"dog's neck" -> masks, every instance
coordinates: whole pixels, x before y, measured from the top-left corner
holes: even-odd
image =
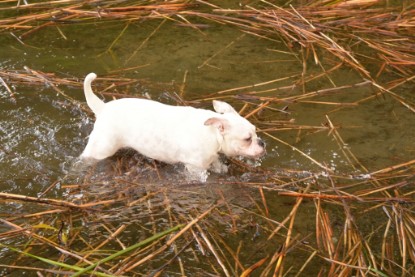
[[[218,131],[220,130],[216,130],[216,137],[218,144],[217,154],[218,153],[223,153],[222,144],[223,146],[224,139],[223,135]]]

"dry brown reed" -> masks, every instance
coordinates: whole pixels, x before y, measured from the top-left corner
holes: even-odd
[[[49,198],[39,198],[6,193],[0,193],[0,203],[5,206],[18,202],[22,207],[16,215],[1,210],[0,244],[14,254],[0,264],[7,272],[28,271],[39,275],[56,274],[67,275],[84,273],[98,276],[185,275],[200,274],[222,276],[285,276],[289,274],[302,276],[415,276],[415,224],[414,205],[415,159],[370,172],[343,140],[340,127],[335,125],[329,116],[323,126],[299,126],[292,120],[261,120],[261,112],[276,111],[289,114],[286,107],[295,102],[334,106],[333,113],[346,107],[354,107],[385,92],[412,113],[415,104],[392,91],[405,83],[413,82],[414,66],[414,9],[378,8],[376,0],[310,1],[303,7],[279,7],[265,1],[261,7],[245,7],[239,10],[222,9],[207,1],[196,1],[202,6],[211,8],[210,12],[198,11],[186,1],[161,2],[134,6],[130,1],[117,1],[89,1],[85,4],[69,0],[60,0],[17,6],[11,1],[0,9],[24,11],[25,15],[0,20],[2,31],[18,33],[19,40],[49,26],[67,23],[84,23],[90,20],[122,19],[127,20],[166,18],[191,24],[189,18],[198,18],[235,26],[247,33],[265,39],[285,41],[289,51],[303,51],[304,70],[302,74],[247,86],[218,91],[199,99],[188,99],[186,103],[194,104],[213,99],[236,98],[245,103],[242,113],[257,125],[262,133],[275,142],[299,153],[315,166],[314,170],[283,169],[279,172],[251,166],[236,159],[230,161],[231,171],[250,174],[250,179],[216,180],[207,186],[171,180],[158,168],[166,166],[135,157],[116,157],[106,169],[92,168],[80,179],[62,184],[67,193],[67,201]],[[327,165],[273,134],[277,130],[298,131],[298,141],[304,132],[324,132],[339,145],[352,168],[362,174],[336,175]],[[22,72],[0,70],[1,83],[13,98],[14,93],[7,84],[49,85],[53,90],[77,103],[58,87],[64,86],[81,87],[80,81],[27,68]],[[303,91],[302,86],[314,80],[329,78],[328,73],[346,65],[362,75],[362,82],[312,91]],[[320,98],[363,86],[372,87],[375,95],[361,98],[351,103],[325,101]],[[307,73],[307,59],[319,64],[328,56],[334,60],[331,68],[317,76]],[[110,89],[137,81],[118,77],[100,78],[109,84],[108,96],[123,97]],[[122,252],[132,244],[170,229],[174,235],[162,235],[128,252]],[[269,201],[269,195],[275,192],[284,197],[285,208]],[[380,76],[387,73],[395,79],[381,85]],[[359,46],[372,48],[373,57],[357,50]],[[365,66],[369,60],[377,65],[377,71],[369,71]],[[236,197],[225,190],[235,186]],[[176,100],[182,103],[184,94],[180,93]],[[182,93],[186,80],[186,74],[182,86]],[[120,256],[109,259],[114,253]]]

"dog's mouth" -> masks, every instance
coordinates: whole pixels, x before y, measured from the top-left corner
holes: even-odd
[[[245,156],[249,158],[258,159],[264,157],[266,154],[266,148],[261,146],[257,148],[261,149],[262,150],[258,150],[253,153],[252,153],[245,155]]]
[[[264,157],[266,154],[266,149],[264,148],[263,147],[263,151],[258,154],[254,156],[253,157],[253,158],[258,159]]]

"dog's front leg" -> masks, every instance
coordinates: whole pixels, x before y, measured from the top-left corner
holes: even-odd
[[[213,161],[211,165],[211,168],[213,172],[220,174],[224,174],[228,172],[228,166],[224,164],[220,161],[219,157]]]
[[[187,176],[189,179],[194,181],[195,180],[202,182],[206,182],[207,179],[209,174],[207,170],[193,165],[186,164],[185,166],[187,171]]]

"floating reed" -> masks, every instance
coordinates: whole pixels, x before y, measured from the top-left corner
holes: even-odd
[[[136,156],[116,156],[104,170],[95,167],[74,181],[68,175],[60,181],[66,193],[65,200],[55,199],[46,189],[40,198],[0,192],[0,203],[6,208],[0,211],[0,241],[2,248],[2,273],[27,272],[40,275],[44,274],[114,276],[132,276],[191,275],[195,273],[224,276],[306,276],[415,276],[415,220],[413,202],[415,175],[414,161],[402,161],[382,169],[369,171],[346,144],[341,135],[341,126],[327,116],[327,122],[320,126],[297,125],[294,119],[280,120],[262,120],[260,113],[273,111],[290,117],[288,106],[297,103],[310,103],[335,107],[332,113],[344,108],[353,108],[386,92],[412,114],[414,103],[393,91],[401,85],[413,82],[414,64],[413,32],[415,25],[413,9],[379,8],[377,0],[309,1],[302,7],[278,7],[263,0],[257,7],[247,6],[237,10],[224,9],[207,1],[140,2],[138,6],[132,1],[93,1],[57,0],[26,4],[21,1],[5,1],[0,7],[2,11],[20,11],[20,15],[0,20],[1,32],[12,34],[24,44],[24,39],[42,29],[61,24],[84,24],[115,19],[119,20],[166,19],[200,28],[191,21],[195,18],[235,26],[244,32],[265,39],[285,41],[288,51],[303,52],[304,73],[246,86],[213,92],[201,99],[184,99],[186,73],[178,95],[171,98],[179,103],[198,104],[216,99],[236,98],[245,103],[241,113],[255,123],[272,140],[298,152],[316,167],[305,170],[288,169],[274,170],[253,166],[236,159],[230,159],[230,170],[250,178],[216,179],[209,185],[189,184],[185,181],[168,179],[159,168],[165,166]],[[339,146],[356,174],[336,174],[325,164],[290,143],[280,140],[272,132],[296,131],[298,141],[305,132],[323,132]],[[27,67],[22,71],[0,69],[0,82],[12,99],[16,97],[10,84],[46,86],[68,99],[61,86],[81,87],[81,81],[76,78],[66,78]],[[308,91],[299,90],[305,84],[322,78],[346,65],[363,76],[360,83]],[[339,93],[365,86],[372,87],[374,94],[351,103],[330,102],[315,98]],[[138,82],[134,79],[121,78],[115,73],[100,80],[107,86],[103,94],[113,97],[126,97],[113,88]],[[317,76],[306,72],[307,59],[321,65],[322,57],[329,54],[336,59],[332,66]],[[370,57],[356,50],[361,46],[372,48],[374,54]],[[364,66],[368,60],[377,63],[377,72],[371,72]],[[384,73],[391,74],[393,81],[386,83],[379,81]],[[269,199],[279,194],[283,202],[279,206]],[[8,206],[16,203],[20,206],[9,213]]]

